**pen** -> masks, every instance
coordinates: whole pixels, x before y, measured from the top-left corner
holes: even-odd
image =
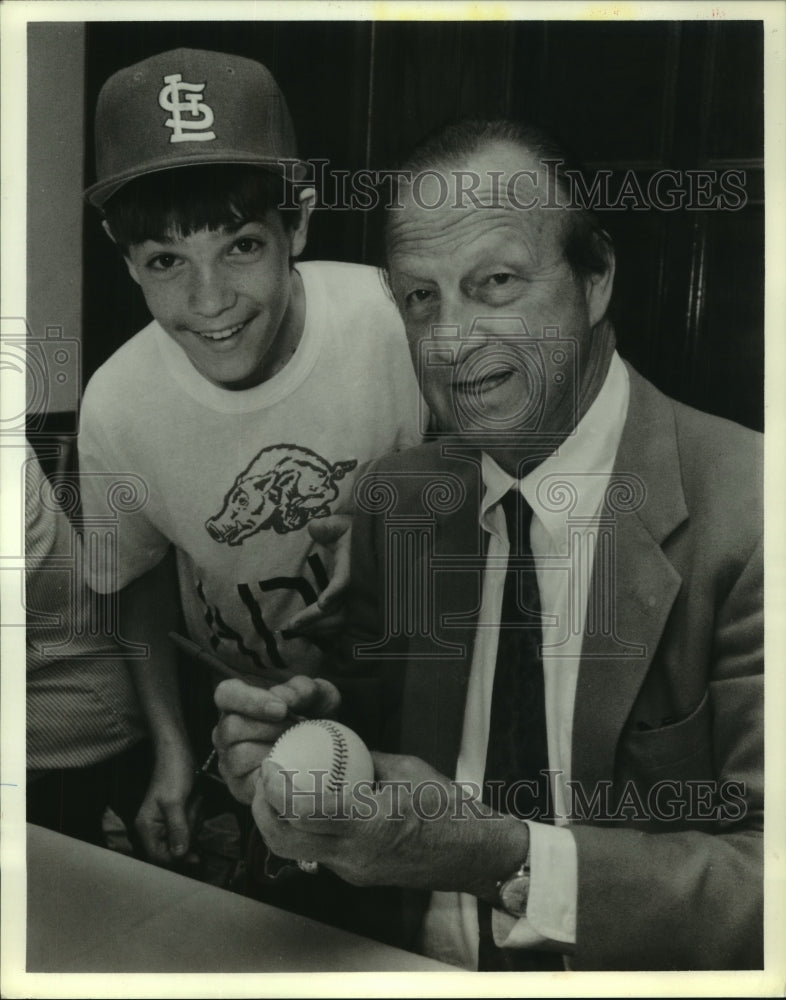
[[[293,676],[290,672],[276,668],[270,667],[271,677],[262,677],[258,675],[242,672],[231,667],[218,657],[203,648],[196,643],[174,631],[170,631],[168,635],[173,643],[193,660],[229,678],[239,679],[252,686],[268,689],[274,684],[285,682]],[[286,718],[291,721],[298,722],[307,721],[304,716],[288,711]]]

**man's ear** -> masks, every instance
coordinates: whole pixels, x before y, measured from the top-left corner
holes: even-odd
[[[137,284],[140,284],[138,272],[128,256],[124,252],[123,257],[130,275]],[[118,244],[106,219],[102,221],[102,226],[105,232],[112,242],[120,249]]]
[[[585,279],[585,293],[589,315],[590,326],[594,327],[606,314],[610,303],[615,273],[615,254],[611,237],[604,231],[595,234],[599,252],[605,262],[605,270],[589,273]]]
[[[290,232],[290,258],[298,258],[306,247],[308,229],[312,213],[315,207],[316,191],[311,186],[303,189],[298,193],[298,199],[300,206],[300,212],[297,224]]]

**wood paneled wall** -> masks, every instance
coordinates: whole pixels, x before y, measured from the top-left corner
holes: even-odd
[[[270,68],[287,96],[305,157],[330,159],[331,169],[392,168],[412,143],[447,119],[465,115],[520,117],[554,130],[592,170],[610,170],[612,190],[632,168],[643,185],[658,171],[744,171],[745,205],[734,209],[626,209],[601,213],[617,244],[618,268],[614,310],[621,353],[671,396],[760,429],[763,422],[764,211],[763,206],[763,30],[760,22],[665,22],[607,23],[569,22],[351,22],[91,23],[87,29],[86,102],[91,115],[100,85],[111,72],[156,52],[183,45],[228,51],[258,59]],[[86,223],[84,266],[84,351],[86,376],[147,319],[145,309],[121,262],[111,252],[92,212]],[[309,246],[309,257],[380,262],[380,212],[317,212]],[[92,137],[88,127],[86,182],[92,181]]]

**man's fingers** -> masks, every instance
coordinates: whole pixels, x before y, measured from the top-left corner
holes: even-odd
[[[224,779],[231,794],[237,801],[249,806],[254,798],[258,769],[258,765],[245,772],[233,772],[223,767],[219,757],[219,772]]]
[[[294,859],[305,857],[304,850],[313,854],[309,849],[311,845],[303,843],[303,838],[298,836],[291,828],[289,824],[281,820],[276,812],[266,800],[262,794],[255,794],[251,803],[252,815],[257,826],[270,850],[280,857]]]
[[[297,794],[293,797],[283,787],[285,779],[278,774],[276,764],[267,761],[261,770],[252,803],[252,811],[255,821],[271,850],[282,857],[315,860],[327,860],[339,842],[338,838],[351,833],[349,822],[327,815],[323,810],[323,803],[318,798],[315,803],[309,795],[309,803],[300,800]],[[331,802],[324,802],[324,809],[335,808],[336,795],[332,793],[328,796]]]
[[[295,676],[287,684],[271,690],[284,700],[292,711],[312,718],[320,718],[335,711],[340,704],[340,695],[334,685],[324,679],[304,676]]]
[[[439,780],[444,782],[447,787],[449,779],[441,774],[420,758],[407,755],[389,754],[375,751],[371,753],[374,763],[375,775],[378,782],[407,780],[413,788],[420,782],[433,782]]]
[[[220,750],[234,742],[249,741],[272,742],[292,720],[287,717],[289,712],[317,718],[334,713],[340,704],[340,694],[331,683],[321,678],[295,676],[285,683],[272,687],[268,690],[253,687],[240,680],[232,679],[221,682],[215,690],[214,700],[223,715],[214,731],[214,736],[219,742],[214,745]]]
[[[287,701],[278,694],[281,689],[285,689],[287,685],[277,685],[269,689],[254,686],[233,678],[221,682],[216,688],[214,695],[215,704],[220,711],[229,713],[233,712],[251,719],[273,722],[283,720],[287,712]]]
[[[291,723],[282,721],[278,723],[263,722],[233,713],[223,715],[213,730],[212,739],[215,749],[222,753],[240,743],[273,744]]]
[[[323,678],[318,677],[314,679],[319,693],[319,705],[321,717],[332,717],[336,715],[341,705],[341,695],[337,688],[329,681]]]
[[[227,715],[234,714],[249,721],[253,720],[264,723],[283,723],[289,710],[302,714],[310,714],[309,709],[322,704],[325,699],[325,684],[322,680],[298,674],[286,682],[264,689],[250,685],[241,680],[231,679],[222,681],[215,690],[214,701],[219,710]],[[334,700],[332,692],[329,701]]]
[[[249,741],[233,743],[227,746],[217,746],[219,753],[219,770],[223,777],[230,775],[236,778],[241,778],[258,767],[269,752],[272,743]]]
[[[272,713],[281,721],[265,721],[234,711],[224,711],[212,734],[213,744],[219,755],[219,771],[236,800],[248,804],[253,796],[256,770],[280,735],[294,723],[286,714],[290,711],[316,718],[334,715],[340,706],[340,692],[330,683],[322,678],[297,677],[262,694],[270,696],[273,701],[254,696],[255,712],[271,714],[270,704],[277,706]],[[245,697],[245,693],[237,688],[249,688],[244,682],[232,680],[219,685],[222,693],[217,692],[216,701],[219,705],[233,705]]]
[[[313,773],[301,772],[295,775],[284,766],[268,757],[261,766],[257,783],[255,797],[262,796],[271,808],[278,819],[292,823],[302,832],[318,836],[336,836],[347,832],[346,823],[350,815],[348,807],[349,797],[340,792],[331,791],[326,788],[324,773],[318,768]]]

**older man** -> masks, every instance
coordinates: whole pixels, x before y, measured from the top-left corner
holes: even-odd
[[[762,966],[762,774],[761,483],[759,435],[666,399],[618,357],[607,312],[615,272],[611,242],[589,214],[570,205],[570,187],[552,172],[560,151],[542,134],[505,123],[465,123],[439,132],[413,155],[388,227],[389,282],[404,319],[420,386],[441,432],[437,442],[382,460],[358,486],[350,611],[353,657],[343,671],[367,676],[381,707],[355,712],[356,725],[387,753],[375,754],[377,788],[342,822],[295,804],[272,761],[257,770],[289,707],[313,716],[339,710],[341,696],[330,682],[301,679],[267,693],[230,681],[216,693],[225,715],[215,734],[223,772],[277,854],[317,860],[354,885],[400,886],[410,945],[464,967],[487,969],[745,968]]]

